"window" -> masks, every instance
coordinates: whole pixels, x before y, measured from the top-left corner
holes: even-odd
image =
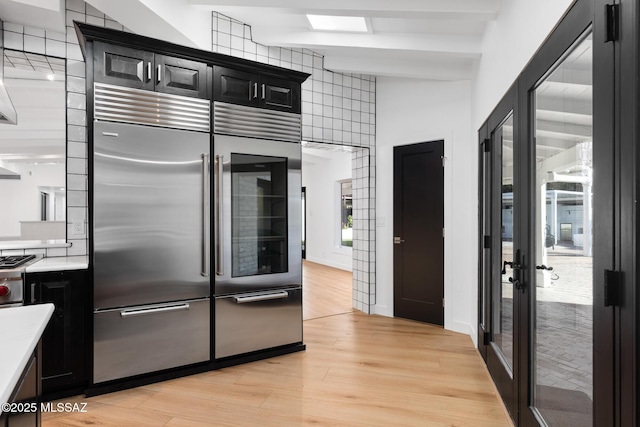
[[[352,212],[353,208],[352,193],[352,184],[351,180],[340,182],[341,192],[340,210],[341,226],[340,234],[341,238],[340,245],[344,247],[353,247],[353,217]]]

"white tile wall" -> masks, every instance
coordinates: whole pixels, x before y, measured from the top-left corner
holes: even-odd
[[[369,314],[375,301],[375,102],[376,81],[373,76],[337,73],[323,69],[323,56],[310,50],[265,46],[252,41],[250,26],[214,12],[212,16],[212,51],[309,73],[311,77],[302,86],[303,139],[317,143],[334,144],[364,148],[353,151],[354,201],[354,234],[353,265],[354,307]],[[126,31],[122,25],[81,0],[66,0],[66,35],[9,23],[4,24],[4,40],[6,48],[40,53],[67,58],[67,173],[68,227],[70,227],[70,217],[83,221],[87,231],[87,152],[85,65],[73,24],[74,20],[100,26]],[[47,256],[84,255],[88,253],[87,235],[69,235],[70,249],[48,249]]]

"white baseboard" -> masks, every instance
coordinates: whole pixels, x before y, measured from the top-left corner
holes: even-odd
[[[377,304],[372,307],[373,308],[372,313],[388,317],[394,317],[393,308],[385,305],[377,305]]]
[[[307,256],[307,260],[315,263],[320,264],[339,269],[351,272],[352,270],[352,266],[350,265],[346,265],[335,262],[330,260],[312,257]]]

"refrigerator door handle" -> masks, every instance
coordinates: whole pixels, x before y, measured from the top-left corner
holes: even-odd
[[[269,300],[280,299],[286,299],[290,295],[285,290],[281,292],[264,294],[256,295],[242,296],[238,296],[234,297],[235,302],[239,304],[243,303],[247,303],[263,301]]]
[[[216,165],[216,187],[215,191],[216,227],[215,233],[216,235],[216,275],[220,276],[224,276],[224,261],[222,228],[223,220],[222,204],[223,190],[223,164],[224,156],[218,154],[215,159]]]
[[[209,277],[209,238],[209,200],[209,155],[205,153],[201,153],[202,165],[202,228],[203,232],[202,239],[202,268],[201,275],[204,277]]]
[[[134,317],[155,314],[166,312],[176,311],[189,310],[190,306],[189,303],[184,303],[184,304],[165,306],[150,308],[137,309],[123,310],[120,311],[120,316],[123,318]]]

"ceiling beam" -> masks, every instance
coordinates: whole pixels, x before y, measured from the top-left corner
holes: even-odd
[[[494,20],[500,11],[500,0],[397,0],[393,1],[385,0],[324,0],[320,3],[316,0],[271,0],[267,3],[261,0],[189,0],[192,5],[210,10],[219,10],[231,8],[276,9],[281,12],[292,11],[299,13],[312,13],[329,15],[356,16],[374,17],[379,16],[393,17],[424,18],[430,17],[437,18],[450,17],[454,16],[467,19]]]
[[[457,62],[453,63],[445,61],[435,61],[428,59],[403,59],[391,60],[379,57],[361,56],[338,56],[329,54],[324,57],[324,68],[336,72],[362,74],[371,74],[381,76],[389,76],[447,81],[469,80],[473,77],[471,61],[468,65],[461,65]]]
[[[428,53],[439,53],[454,57],[478,59],[482,53],[482,44],[479,38],[470,36],[438,35],[426,34],[422,35],[390,34],[353,34],[307,31],[291,31],[287,29],[276,29],[258,26],[253,26],[252,30],[253,40],[259,43],[272,46],[307,48],[312,49],[321,49],[326,47],[355,48],[361,48],[381,50],[410,51]]]

